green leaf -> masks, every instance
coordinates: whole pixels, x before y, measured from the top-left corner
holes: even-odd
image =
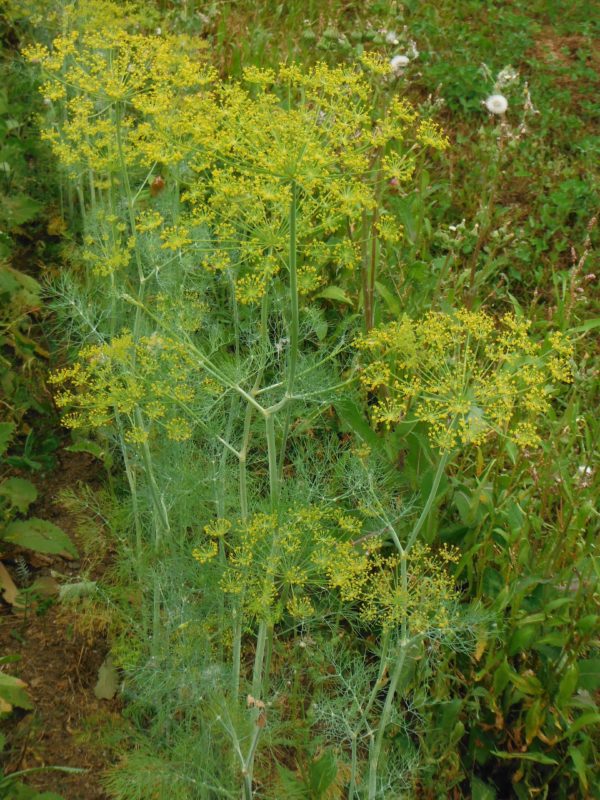
[[[581,787],[584,792],[587,792],[588,788],[588,783],[586,769],[586,761],[581,751],[571,746],[568,751],[576,771]]]
[[[383,447],[383,442],[373,430],[363,415],[357,404],[348,398],[341,398],[334,403],[335,408],[340,417],[360,439],[375,449],[381,450]]]
[[[375,285],[378,292],[384,301],[389,311],[391,311],[395,316],[400,317],[403,310],[399,299],[395,294],[382,284],[376,280]]]
[[[0,701],[4,701],[4,703],[11,707],[15,706],[29,710],[33,708],[33,704],[25,688],[27,684],[23,681],[13,676],[0,672]],[[0,703],[0,710],[11,710],[2,708],[3,703]]]
[[[9,542],[42,553],[54,554],[65,552],[77,557],[77,550],[69,538],[62,530],[52,523],[36,518],[25,520],[13,521],[6,527],[3,538]]]
[[[23,479],[14,477],[6,480],[0,485],[0,497],[6,497],[12,506],[22,513],[26,513],[29,507],[37,499],[37,492],[36,488],[30,481]]]
[[[313,796],[321,798],[334,781],[337,775],[338,768],[335,753],[331,750],[327,750],[316,760],[309,765],[309,778],[310,786]]]
[[[44,205],[25,194],[21,193],[6,200],[4,212],[6,214],[9,227],[18,226],[35,218]]]
[[[512,672],[510,676],[510,681],[517,690],[527,696],[541,696],[544,691],[543,687],[538,678],[533,675],[524,675]]]
[[[504,580],[501,574],[494,568],[490,566],[487,566],[484,571],[482,582],[483,591],[486,596],[492,599],[496,598],[500,591],[504,585]]]
[[[562,738],[570,738],[580,731],[582,729],[589,726],[596,726],[600,725],[600,713],[594,711],[590,711],[583,714],[579,717],[571,724]]]
[[[6,452],[9,443],[11,439],[16,426],[14,423],[8,422],[0,422],[0,456]]]
[[[579,661],[579,687],[592,692],[600,688],[600,659],[584,659]]]
[[[473,777],[471,784],[471,796],[472,800],[496,800],[497,796],[495,789],[476,777]]]
[[[579,333],[586,332],[600,326],[600,318],[597,317],[586,321],[586,322],[581,325],[570,330],[570,333]]]
[[[562,677],[555,703],[559,708],[563,707],[571,698],[578,685],[579,679],[579,669],[577,663],[574,663],[569,666]]]
[[[332,300],[350,305],[353,305],[353,301],[341,287],[335,286],[328,286],[316,296],[319,298]]]
[[[526,743],[530,744],[532,740],[536,737],[545,719],[546,713],[541,699],[537,698],[533,703],[527,712],[525,722]]]
[[[92,455],[98,459],[102,459],[104,455],[104,449],[98,443],[87,440],[80,440],[75,442],[71,445],[65,448],[66,451],[75,453],[79,453],[83,452]]]
[[[493,755],[506,760],[523,760],[548,765],[555,765],[559,762],[542,753],[536,752],[523,752],[523,753],[499,751],[492,751]]]
[[[520,652],[528,650],[536,638],[539,632],[539,626],[534,624],[523,624],[515,630],[511,636],[508,646],[508,655],[513,656]]]

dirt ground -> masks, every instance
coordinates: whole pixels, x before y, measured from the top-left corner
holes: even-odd
[[[46,600],[38,598],[38,606],[25,615],[5,602],[0,603],[0,654],[20,655],[20,660],[6,665],[3,670],[24,680],[34,704],[33,711],[16,710],[0,726],[8,741],[3,757],[5,774],[34,767],[59,765],[82,768],[85,772],[69,774],[56,771],[40,772],[28,777],[27,783],[40,790],[57,792],[67,800],[107,800],[100,781],[101,774],[111,760],[110,751],[99,743],[93,727],[119,717],[118,700],[98,700],[94,693],[99,668],[107,653],[107,644],[102,633],[84,634],[77,631],[77,608],[66,607],[51,594],[57,588],[51,572],[75,581],[81,573],[88,579],[96,579],[101,576],[110,558],[110,554],[101,562],[72,561],[55,556],[39,556],[23,550],[22,556],[30,573],[29,582],[42,577],[47,581],[49,595]],[[72,515],[57,503],[59,492],[82,481],[94,485],[101,477],[101,465],[88,454],[62,452],[58,469],[43,479],[27,476],[36,483],[41,498],[32,514],[51,521],[67,532],[82,552],[75,522]],[[19,586],[18,555],[13,549],[4,551],[3,562]],[[65,579],[57,577],[58,584]]]

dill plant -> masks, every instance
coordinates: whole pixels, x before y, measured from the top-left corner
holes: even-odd
[[[458,556],[448,548],[435,553],[420,541],[445,470],[460,447],[484,443],[499,432],[522,445],[533,441],[536,417],[546,409],[543,356],[521,323],[506,318],[502,335],[484,313],[439,314],[374,328],[375,276],[403,232],[389,205],[390,188],[412,181],[420,153],[449,146],[435,122],[420,119],[407,101],[380,93],[377,79],[390,65],[367,56],[358,67],[282,65],[278,71],[247,68],[240,82],[222,81],[190,40],[130,32],[120,13],[117,26],[97,29],[94,14],[82,14],[50,46],[34,45],[26,54],[43,68],[50,110],[45,134],[78,200],[82,229],[78,279],[63,281],[62,307],[79,317],[78,352],[52,379],[67,427],[111,435],[119,448],[128,485],[134,557],[130,568],[142,591],[140,616],[115,644],[115,656],[126,671],[131,710],[162,745],[159,796],[234,797],[268,796],[276,779],[265,748],[284,758],[276,736],[290,727],[286,683],[299,643],[350,632],[376,637],[375,655],[353,645],[334,648],[339,664],[352,663],[351,681],[340,666],[330,684],[307,668],[307,686],[296,685],[296,693],[310,692],[309,683],[319,683],[313,711],[305,713],[309,730],[336,747],[337,796],[379,798],[408,780],[385,737],[402,718],[397,701],[428,641],[449,641],[459,630],[458,595],[450,571]],[[382,495],[368,447],[346,452],[328,430],[323,414],[340,394],[355,391],[357,377],[373,402],[373,421],[392,427],[408,413],[428,427],[439,459],[430,491],[416,521],[409,523],[401,498]],[[146,796],[143,752],[108,781],[118,797]],[[557,338],[546,362],[555,379],[568,379],[569,346]],[[337,315],[327,303],[340,298],[340,282],[349,289],[355,314]],[[362,496],[339,475],[340,460],[362,475]],[[319,442],[307,443],[306,433],[318,425],[327,431]],[[123,788],[123,781],[138,772],[137,788]],[[364,334],[350,348],[362,316]],[[292,738],[293,758],[307,761]],[[351,709],[340,708],[351,693]]]

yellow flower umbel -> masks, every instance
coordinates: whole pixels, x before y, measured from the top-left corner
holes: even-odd
[[[228,520],[220,519],[204,527],[204,535],[192,555],[202,566],[218,558],[219,541],[223,543],[226,559],[221,580],[221,589],[228,595],[239,600],[249,621],[266,619],[278,622],[286,610],[293,619],[301,620],[318,615],[318,607],[325,589],[355,612],[366,625],[386,630],[399,629],[404,618],[410,617],[413,632],[444,628],[449,624],[452,607],[458,597],[447,565],[456,561],[456,554],[446,548],[434,555],[428,547],[416,546],[408,556],[409,574],[409,593],[402,589],[400,558],[396,553],[384,555],[379,538],[362,537],[362,519],[342,509],[308,506],[291,510],[285,515],[257,513],[245,522],[232,526]]]
[[[486,313],[461,310],[453,314],[431,312],[419,320],[404,319],[373,330],[358,339],[356,345],[362,355],[361,382],[367,391],[383,393],[373,409],[373,422],[389,428],[405,419],[427,423],[431,443],[444,451],[471,444],[479,445],[496,435],[506,436],[520,446],[535,446],[541,441],[537,425],[540,416],[549,409],[551,380],[571,381],[571,347],[559,332],[551,336],[549,349],[534,341],[529,334],[530,323],[508,313],[497,322]]]
[[[127,332],[116,337],[109,343],[83,348],[73,366],[58,371],[49,377],[49,382],[62,387],[56,396],[57,407],[69,410],[63,417],[63,423],[70,428],[95,428],[113,425],[118,415],[124,421],[130,420],[131,428],[125,433],[129,443],[142,443],[148,439],[147,431],[139,427],[134,415],[137,409],[144,414],[145,419],[164,429],[167,438],[173,441],[184,441],[192,435],[192,423],[181,414],[197,399],[198,391],[194,384],[195,364],[182,346],[170,339],[156,335],[141,338],[137,344],[133,342],[131,334]]]

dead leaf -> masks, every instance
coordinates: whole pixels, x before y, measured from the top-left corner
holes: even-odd
[[[17,608],[22,608],[24,607],[23,603],[18,600],[18,590],[12,578],[4,565],[0,561],[0,586],[2,586],[2,595],[5,601]]]
[[[119,683],[119,676],[110,654],[105,659],[99,670],[98,676],[98,680],[94,689],[94,693],[97,698],[109,700],[113,698],[117,691]]]

